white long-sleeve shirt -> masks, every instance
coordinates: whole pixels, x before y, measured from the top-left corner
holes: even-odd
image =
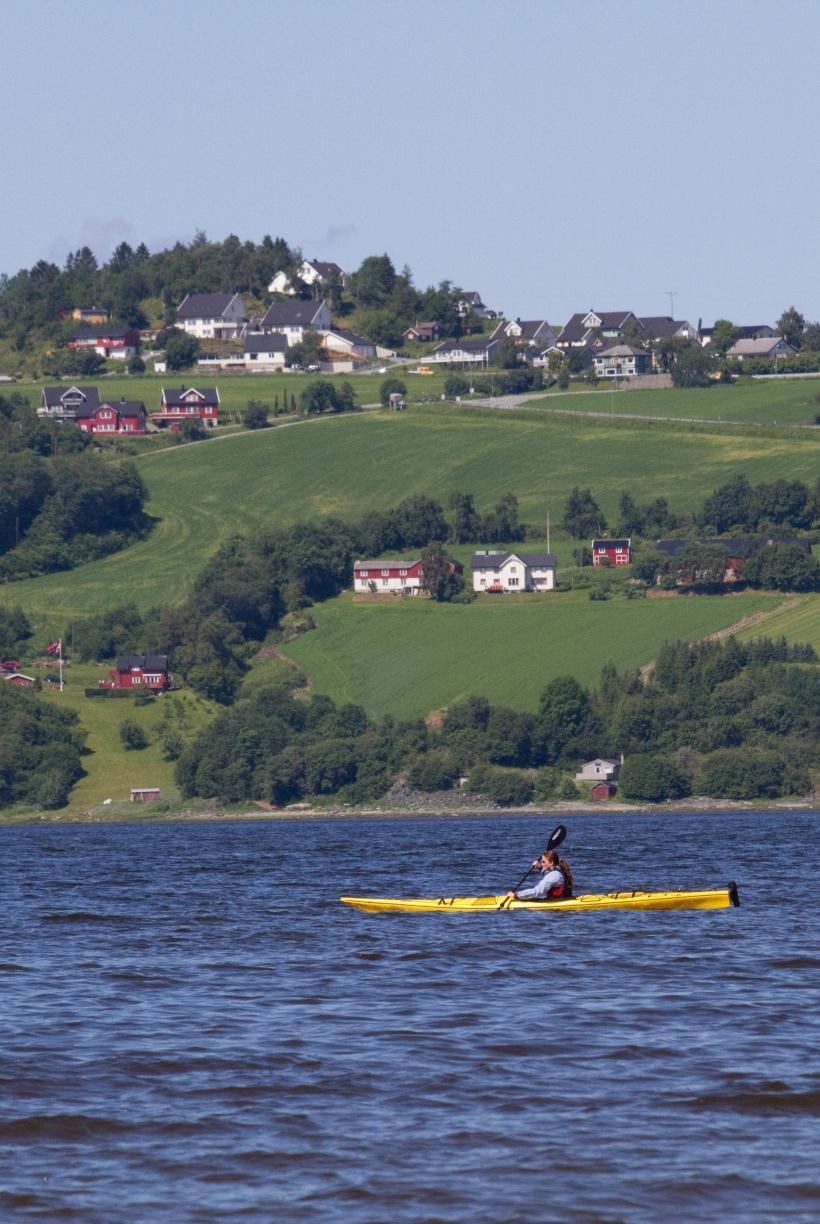
[[[548,893],[551,889],[565,884],[565,880],[562,872],[555,867],[543,872],[537,883],[533,887],[518,890],[516,894],[517,898],[523,900],[546,900]]]

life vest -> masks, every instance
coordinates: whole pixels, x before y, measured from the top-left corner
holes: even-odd
[[[560,868],[556,868],[560,873],[562,878],[560,884],[553,885],[548,891],[546,895],[546,900],[557,899],[564,897],[566,890],[566,878]]]

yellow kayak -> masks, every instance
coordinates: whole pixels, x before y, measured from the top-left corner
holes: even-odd
[[[730,882],[725,888],[651,891],[632,890],[600,894],[584,894],[564,900],[560,899],[546,902],[523,900],[505,901],[505,894],[476,897],[403,898],[386,898],[345,896],[340,898],[341,902],[365,912],[373,913],[397,911],[402,912],[497,912],[501,910],[528,910],[573,912],[612,909],[640,910],[717,909],[740,905],[736,883]]]

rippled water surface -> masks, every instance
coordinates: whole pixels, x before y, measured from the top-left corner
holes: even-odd
[[[817,925],[817,813],[620,816],[564,816],[578,891],[633,886],[670,887],[740,883],[741,909],[679,913],[365,915],[337,904],[341,893],[417,896],[498,891],[514,884],[555,823],[551,816],[0,828],[0,1216],[89,1221],[272,1219],[347,1221],[653,1221],[667,1217],[814,1220],[820,1211],[818,1146],[820,1003]]]

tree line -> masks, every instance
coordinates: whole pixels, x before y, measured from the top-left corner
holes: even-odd
[[[399,777],[427,792],[448,789],[466,778],[466,789],[506,805],[580,795],[572,775],[586,758],[625,756],[618,789],[623,798],[648,802],[683,797],[696,791],[717,798],[753,798],[805,793],[819,756],[820,680],[813,648],[765,638],[743,645],[732,639],[724,643],[670,643],[662,649],[646,684],[637,672],[619,673],[611,663],[603,669],[597,686],[589,691],[571,677],[557,677],[544,687],[535,712],[514,711],[475,695],[449,709],[440,727],[429,727],[419,720],[371,719],[360,706],[335,704],[323,695],[306,699],[280,687],[238,701],[181,751],[176,778],[185,795],[235,801],[257,798],[277,805],[327,794],[350,804],[378,799]]]
[[[15,580],[63,569],[117,551],[148,533],[152,522],[143,509],[149,494],[135,465],[128,461],[104,463],[89,449],[89,439],[80,430],[63,428],[52,422],[39,421],[23,396],[0,397],[0,579]]]

